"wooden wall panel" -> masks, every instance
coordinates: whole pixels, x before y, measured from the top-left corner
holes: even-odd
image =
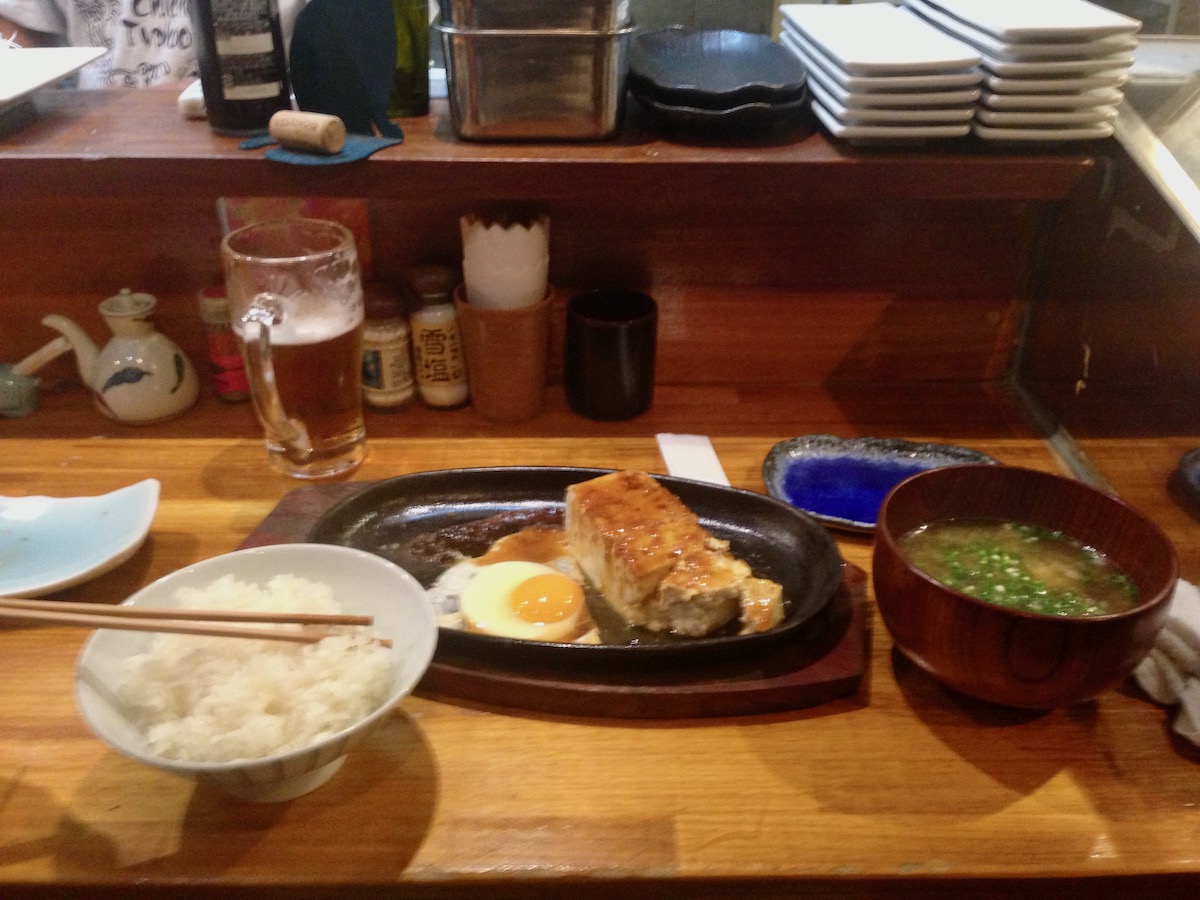
[[[716,203],[711,196],[664,205],[616,194],[607,203],[553,203],[543,207],[551,222],[552,277],[561,283],[647,285],[654,283],[788,287],[809,290],[928,290],[992,292],[1008,295],[1025,292],[1030,255],[1045,208],[1042,204],[1024,203],[921,201],[883,201],[867,204],[813,205],[782,190],[774,205],[741,204],[735,196]],[[382,273],[397,273],[414,261],[431,258],[454,262],[460,255],[458,218],[471,208],[460,203],[434,204],[392,200],[373,203],[371,229],[376,262]]]
[[[713,196],[640,206],[616,195],[608,202],[551,204],[552,280],[563,289],[560,303],[574,290],[596,284],[647,288],[659,299],[662,311],[660,383],[692,384],[730,380],[747,383],[979,381],[1003,377],[1014,345],[1030,254],[1043,210],[1039,204],[893,200],[872,204],[807,207],[797,197],[768,208]],[[5,255],[0,271],[0,300],[7,310],[0,331],[0,360],[17,359],[53,335],[39,321],[49,311],[73,316],[100,341],[106,334],[95,304],[124,286],[157,294],[157,324],[199,359],[204,352],[194,294],[219,273],[219,227],[215,202],[209,198],[95,199],[13,199],[0,229]],[[459,260],[458,203],[375,201],[370,210],[371,250],[377,272],[395,279],[413,262]]]

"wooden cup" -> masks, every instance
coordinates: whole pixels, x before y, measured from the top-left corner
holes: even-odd
[[[518,423],[534,418],[542,411],[545,399],[550,328],[550,312],[555,289],[550,288],[542,301],[532,306],[514,309],[485,309],[471,304],[466,298],[464,285],[460,284],[455,291],[473,408],[484,418],[499,423]]]

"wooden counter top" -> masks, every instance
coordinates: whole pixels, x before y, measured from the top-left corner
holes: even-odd
[[[411,696],[325,787],[288,804],[256,807],[120,757],[90,735],[74,707],[71,674],[85,632],[59,628],[0,628],[0,897],[279,896],[294,897],[633,896],[1018,897],[1117,894],[1123,897],[1186,896],[1200,887],[1200,751],[1171,738],[1168,714],[1129,685],[1076,708],[1041,714],[1001,710],[948,694],[896,654],[872,606],[870,671],[858,695],[792,713],[722,720],[634,722],[552,716]],[[151,475],[163,481],[162,502],[148,544],[124,567],[58,596],[69,600],[116,601],[147,582],[187,563],[234,549],[295,485],[268,471],[258,440],[151,436],[5,440],[4,493],[99,494]],[[614,437],[383,438],[355,479],[370,480],[421,470],[492,464],[624,466],[663,471],[651,432]],[[1150,469],[1183,449],[1162,440],[1145,454],[1101,452],[1107,477],[1170,530],[1183,555],[1195,523],[1180,518]],[[714,444],[735,486],[761,491],[761,459],[782,434],[715,437]],[[1058,467],[1042,441],[1018,436],[972,439],[970,444],[1007,462],[1051,470]],[[838,540],[847,561],[869,569],[870,541],[851,537]],[[1200,570],[1190,539],[1183,572],[1194,580]]]

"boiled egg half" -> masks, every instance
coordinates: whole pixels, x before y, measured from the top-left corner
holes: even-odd
[[[512,560],[480,566],[462,590],[460,611],[465,629],[473,632],[520,639],[556,642],[571,642],[590,626],[582,585],[552,567],[536,562]]]

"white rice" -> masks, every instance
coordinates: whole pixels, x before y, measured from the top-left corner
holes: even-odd
[[[148,652],[129,659],[121,697],[132,706],[153,752],[166,758],[200,762],[220,762],[259,758],[308,746],[347,727],[379,706],[387,697],[390,679],[389,653],[366,628],[349,629],[315,643],[157,634]],[[180,606],[204,609],[343,613],[329,586],[292,575],[277,575],[261,587],[224,576],[203,589],[183,588],[176,594]]]

